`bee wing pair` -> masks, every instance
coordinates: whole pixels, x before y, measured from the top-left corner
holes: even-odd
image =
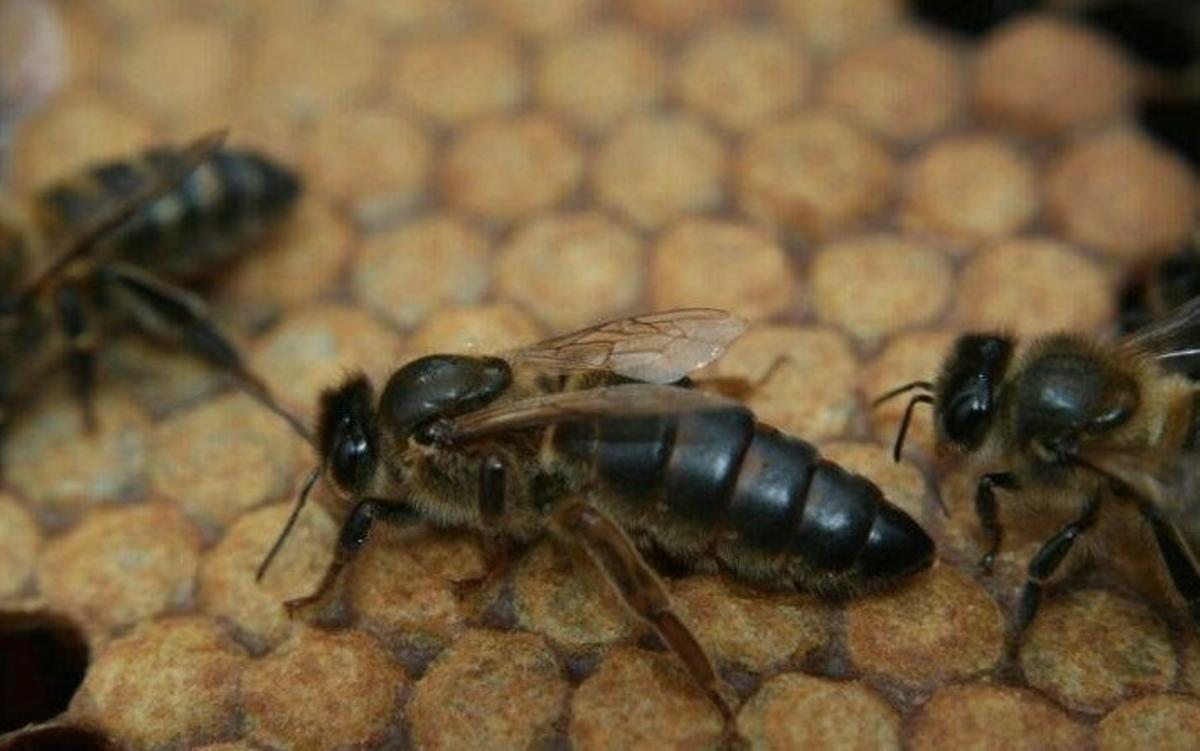
[[[1097,448],[1086,451],[1080,458],[1099,472],[1116,480],[1149,501],[1178,528],[1194,556],[1200,549],[1200,452],[1191,450],[1164,460],[1159,453]],[[1144,327],[1119,339],[1116,346],[1127,355],[1153,359],[1169,371],[1185,372],[1200,361],[1200,296]]]
[[[451,420],[440,426],[436,439],[452,443],[472,440],[506,431],[605,416],[633,417],[735,407],[740,403],[716,394],[668,385],[718,359],[730,344],[745,331],[746,323],[726,311],[704,308],[684,308],[614,320],[546,340],[506,353],[505,357],[515,365],[535,367],[546,372],[564,374],[593,371],[607,371],[640,382],[540,395],[490,406]]]
[[[1118,347],[1126,353],[1150,357],[1158,361],[1168,370],[1183,372],[1200,362],[1200,297],[1196,297],[1146,326],[1123,337],[1118,342]]]

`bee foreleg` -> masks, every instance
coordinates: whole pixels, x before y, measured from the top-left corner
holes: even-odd
[[[1012,646],[1018,646],[1021,636],[1032,621],[1040,604],[1044,584],[1058,569],[1076,542],[1097,520],[1101,503],[1098,492],[1090,499],[1079,517],[1064,526],[1044,543],[1028,564],[1027,578],[1018,603],[1016,620],[1014,624]]]
[[[68,347],[67,362],[73,390],[80,406],[85,429],[89,434],[95,431],[97,424],[94,403],[96,364],[95,357],[96,331],[86,309],[82,291],[76,283],[65,283],[55,290],[54,303],[59,322],[67,339]]]
[[[989,537],[989,547],[978,563],[978,567],[985,573],[991,573],[997,555],[1002,544],[1003,529],[999,521],[994,489],[998,487],[1010,491],[1019,489],[1019,485],[1014,475],[1008,472],[983,474],[978,480],[975,498],[975,511],[982,527]]]
[[[690,630],[674,612],[666,587],[653,572],[622,529],[598,509],[587,503],[572,500],[555,511],[550,526],[564,540],[581,548],[598,567],[618,595],[636,616],[651,625],[666,644],[681,660],[695,681],[701,686],[727,722],[732,722],[734,715],[721,690],[719,679],[707,654]]]
[[[301,612],[312,610],[322,611],[329,602],[336,599],[343,582],[342,571],[362,549],[368,540],[371,528],[377,517],[382,517],[402,523],[415,522],[420,518],[412,508],[395,500],[368,498],[357,503],[341,527],[334,556],[315,591],[307,596],[286,601],[284,606],[292,618]]]
[[[303,422],[280,405],[264,381],[246,367],[236,346],[212,319],[203,300],[188,291],[157,278],[129,264],[110,263],[100,269],[102,279],[125,293],[117,297],[125,302],[144,331],[176,340],[194,354],[234,376],[242,389],[268,409],[284,419],[302,437],[310,440],[309,431]]]
[[[1196,623],[1200,625],[1200,571],[1197,567],[1197,562],[1173,524],[1162,516],[1158,509],[1149,503],[1140,503],[1139,510],[1150,524],[1166,567],[1176,589],[1185,601],[1190,615]]]

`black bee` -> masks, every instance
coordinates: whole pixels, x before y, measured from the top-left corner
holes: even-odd
[[[936,382],[913,382],[882,396],[879,402],[915,389],[922,392],[912,398],[899,428],[894,454],[898,461],[914,405],[933,405],[939,449],[970,455],[990,469],[978,478],[974,508],[991,541],[979,565],[989,572],[1003,540],[998,519],[996,490],[1034,492],[1074,510],[1075,518],[1050,536],[1028,564],[1028,574],[1019,602],[1010,646],[1015,649],[1041,602],[1044,585],[1103,513],[1122,507],[1135,509],[1151,529],[1163,564],[1194,620],[1200,623],[1200,570],[1195,553],[1200,549],[1200,493],[1195,477],[1200,466],[1195,453],[1200,443],[1200,392],[1196,383],[1177,371],[1195,365],[1200,349],[1200,298],[1193,299],[1152,324],[1110,343],[1072,332],[1036,338],[1019,351],[1015,337],[996,333],[974,333],[961,336],[944,362]]]
[[[95,381],[95,349],[104,324],[115,318],[129,319],[147,334],[173,342],[236,376],[243,387],[298,428],[302,427],[275,404],[263,383],[245,368],[235,347],[211,320],[201,298],[177,285],[191,283],[216,271],[240,254],[248,243],[287,215],[300,193],[300,182],[291,172],[252,152],[221,149],[213,138],[184,149],[156,148],[130,159],[99,164],[37,193],[26,210],[8,206],[0,216],[0,409],[6,412],[60,359],[59,348],[48,345],[57,331],[65,341],[70,375],[89,430],[95,425],[91,399]],[[33,267],[49,264],[39,273]]]
[[[479,529],[487,541],[528,542],[548,532],[588,554],[632,611],[655,629],[727,716],[731,716],[709,658],[673,610],[666,589],[642,556],[651,551],[696,570],[723,571],[753,584],[845,595],[876,589],[919,572],[933,562],[933,542],[911,517],[885,499],[877,485],[822,458],[812,445],[759,422],[742,403],[692,386],[686,375],[718,358],[745,326],[723,310],[681,309],[608,322],[526,347],[502,357],[431,355],[406,364],[392,375],[377,401],[367,378],[357,374],[321,395],[316,435],[320,466],[313,471],[287,526],[259,569],[260,578],[288,533],[313,483],[324,474],[336,492],[342,527],[335,558],[313,595],[286,603],[290,612],[323,608],[333,595],[340,571],[365,544],[374,520]]]

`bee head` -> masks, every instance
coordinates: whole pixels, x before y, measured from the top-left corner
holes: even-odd
[[[936,385],[934,407],[937,418],[939,439],[965,452],[975,451],[982,444],[991,425],[996,406],[996,392],[1011,358],[1013,346],[1010,337],[994,334],[969,334],[959,338],[945,364]]]
[[[324,391],[320,398],[317,432],[317,443],[325,470],[339,493],[348,496],[358,496],[364,493],[373,475],[379,459],[379,444],[372,386],[364,374],[355,374],[338,387]]]

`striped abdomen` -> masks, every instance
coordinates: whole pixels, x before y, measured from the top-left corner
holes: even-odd
[[[933,543],[915,521],[884,498],[877,485],[826,460],[809,444],[756,421],[748,409],[723,410],[653,418],[608,419],[557,428],[554,446],[565,455],[589,463],[596,479],[611,491],[610,512],[638,538],[648,538],[670,555],[699,564],[713,561],[743,578],[795,585],[821,591],[855,591],[915,572],[932,562]]]
[[[180,187],[139,214],[113,238],[119,256],[146,269],[181,281],[204,275],[236,255],[245,244],[269,228],[294,205],[302,187],[295,174],[252,151],[221,150],[194,172]],[[96,165],[77,176],[45,188],[37,197],[39,221],[50,233],[68,231],[86,221],[98,211],[131,192],[152,169],[177,158],[176,152],[157,148],[130,159]]]

